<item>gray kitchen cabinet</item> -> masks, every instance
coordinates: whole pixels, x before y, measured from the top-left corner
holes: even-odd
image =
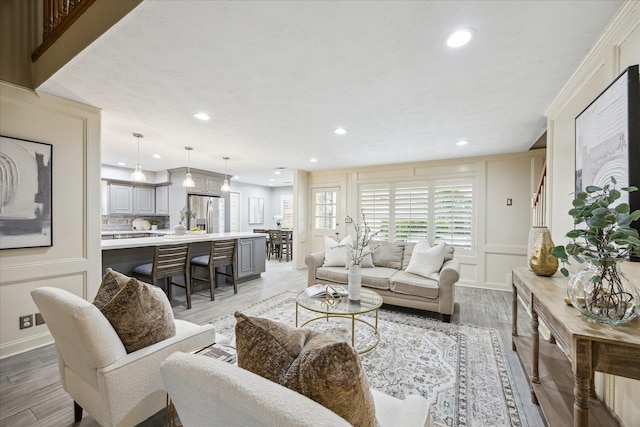
[[[220,181],[215,177],[207,175],[201,174],[196,174],[192,173],[192,179],[194,180],[195,186],[189,189],[189,192],[202,194],[213,195],[219,195],[220,191]]]
[[[237,268],[237,276],[239,280],[246,277],[259,275],[266,270],[266,237],[252,237],[250,238],[242,238],[238,240],[237,255],[236,253],[237,260],[236,264]]]
[[[109,212],[112,214],[134,214],[133,191],[133,186],[131,185],[111,183],[109,185]]]
[[[139,186],[135,186],[133,190],[134,204],[134,213],[142,215],[156,215],[155,200],[155,187]]]
[[[169,190],[168,186],[160,186],[155,188],[155,199],[156,197],[155,204],[156,204],[155,211],[156,215],[169,215]]]

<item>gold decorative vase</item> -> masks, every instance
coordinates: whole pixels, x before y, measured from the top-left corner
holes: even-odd
[[[547,230],[538,235],[536,240],[532,248],[529,264],[532,271],[537,275],[546,277],[551,276],[557,271],[559,264],[558,258],[552,255],[551,252],[554,246],[550,232]]]

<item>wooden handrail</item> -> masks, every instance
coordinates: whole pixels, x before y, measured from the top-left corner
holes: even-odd
[[[51,46],[96,0],[43,0],[43,43],[30,55],[33,63]]]
[[[536,205],[539,201],[542,192],[544,188],[544,182],[546,178],[546,169],[547,165],[545,160],[537,188],[535,193],[534,196],[533,204]]]

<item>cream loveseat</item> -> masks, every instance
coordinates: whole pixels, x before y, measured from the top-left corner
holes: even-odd
[[[439,270],[433,273],[429,273],[424,276],[405,271],[410,264],[415,267],[409,271],[416,271],[415,265],[419,263],[420,258],[416,256],[412,262],[412,256],[417,243],[393,242],[395,243],[383,242],[371,255],[372,267],[367,268],[365,263],[362,269],[362,286],[375,291],[382,296],[384,303],[394,305],[425,310],[439,313],[443,315],[443,320],[449,323],[454,310],[455,283],[459,280],[460,266],[459,262],[453,258],[453,247],[445,245],[443,262]],[[326,246],[324,251],[310,254],[305,257],[305,262],[308,268],[308,287],[318,283],[348,285],[348,269],[343,265],[322,266],[325,262],[325,252],[329,250]],[[426,245],[425,251],[429,249]]]

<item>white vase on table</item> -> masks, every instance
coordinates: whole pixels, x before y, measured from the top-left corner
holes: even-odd
[[[349,267],[348,280],[348,296],[349,300],[354,301],[360,301],[361,297],[361,266],[352,262]]]

